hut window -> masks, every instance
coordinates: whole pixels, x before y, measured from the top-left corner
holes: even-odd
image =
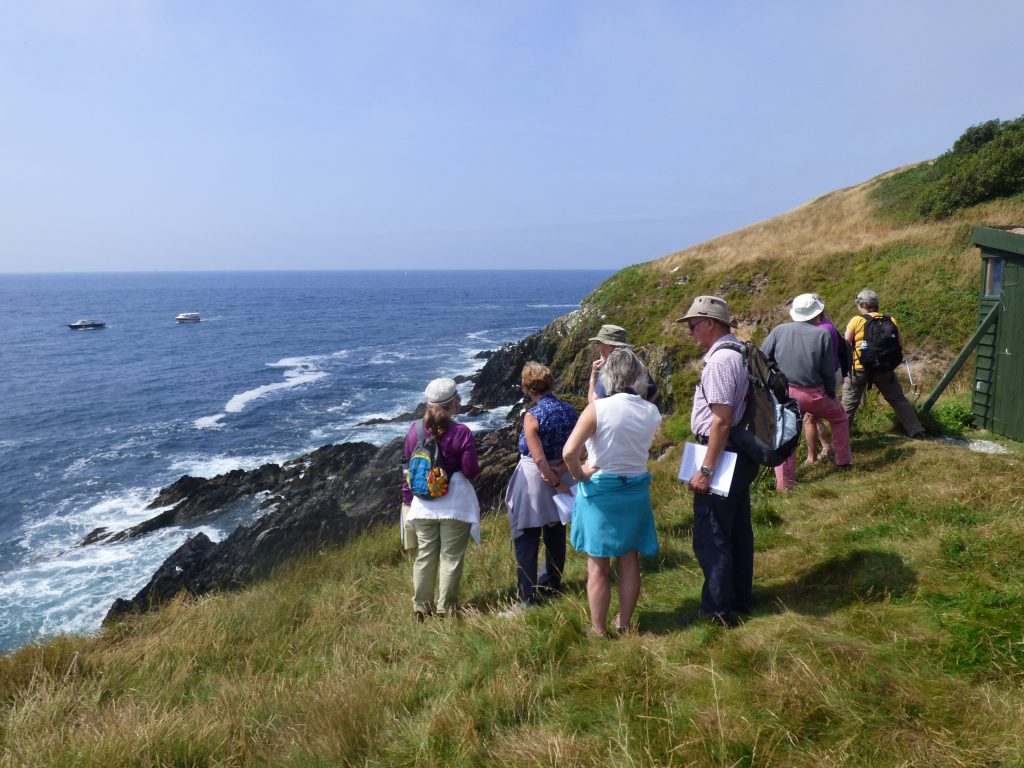
[[[985,281],[985,296],[1000,296],[1002,292],[1003,276],[1003,258],[991,258],[986,260]]]

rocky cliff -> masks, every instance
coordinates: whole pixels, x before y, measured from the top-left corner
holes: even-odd
[[[343,542],[371,525],[396,525],[396,548],[400,489],[401,439],[380,447],[361,442],[329,445],[280,465],[269,464],[250,471],[237,470],[208,479],[185,476],[161,491],[149,507],[163,510],[143,523],[117,533],[100,528],[88,535],[81,546],[92,546],[144,535],[164,526],[186,524],[214,517],[233,505],[248,504],[267,511],[253,524],[241,527],[217,544],[201,533],[189,539],[165,561],[142,590],[130,599],[116,599],[107,616],[107,622],[128,613],[148,610],[184,591],[195,596],[215,590],[237,588],[269,574],[274,568],[298,557]],[[530,359],[551,363],[558,348],[566,344],[569,325],[562,318],[536,334],[486,355],[487,361],[475,377],[468,412],[511,405],[521,398],[519,379],[523,364]],[[477,437],[481,472],[474,482],[483,511],[492,511],[500,506],[504,488],[517,460],[515,418],[519,411],[513,410],[507,427]],[[423,413],[421,405],[407,416]]]

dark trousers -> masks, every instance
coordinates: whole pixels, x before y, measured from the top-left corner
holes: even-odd
[[[543,592],[560,590],[566,554],[566,526],[559,523],[539,527],[524,529],[519,537],[513,541],[517,565],[517,584],[520,602],[534,602],[536,590],[539,586]],[[543,537],[545,548],[545,561],[539,579],[537,574],[540,538]]]
[[[749,488],[758,471],[758,466],[740,454],[738,460],[729,496],[694,495],[694,517],[693,548],[704,575],[700,612],[702,616],[730,618],[736,614],[746,614],[752,610],[752,589],[754,546]]]

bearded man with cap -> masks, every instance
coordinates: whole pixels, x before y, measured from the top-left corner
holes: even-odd
[[[824,303],[812,293],[798,295],[793,301],[790,313],[793,322],[780,325],[772,330],[761,346],[762,353],[775,361],[789,381],[789,393],[798,403],[802,412],[826,419],[832,428],[834,454],[837,467],[842,470],[851,468],[851,452],[849,438],[849,420],[845,411],[836,400],[836,368],[832,337],[825,328],[819,327],[824,309]],[[775,468],[777,490],[789,492],[796,484],[796,456],[794,452],[783,464]]]
[[[701,616],[715,623],[732,626],[740,616],[751,612],[754,545],[749,488],[760,466],[732,446],[730,440],[732,428],[740,422],[744,414],[749,381],[741,352],[721,345],[740,343],[730,330],[732,325],[726,301],[715,296],[697,296],[685,316],[676,321],[688,323],[689,333],[704,352],[704,367],[695,393],[691,419],[691,430],[697,442],[708,446],[703,463],[687,484],[694,494],[694,517],[693,548],[704,575],[700,609]],[[709,494],[710,480],[722,453],[727,447],[737,453],[737,461],[728,497]]]
[[[620,326],[609,324],[601,325],[598,335],[589,339],[595,343],[599,358],[592,363],[588,392],[588,404],[607,396],[600,378],[600,371],[611,352],[618,348],[633,348],[632,344],[628,343],[626,330]],[[658,387],[648,371],[647,377],[648,381],[646,393],[640,392],[634,393],[650,402],[656,402],[658,397]]]

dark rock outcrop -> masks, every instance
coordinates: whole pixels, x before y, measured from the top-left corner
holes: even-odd
[[[523,365],[527,362],[533,360],[547,365],[551,363],[557,350],[560,339],[557,335],[546,329],[528,337],[519,343],[505,345],[493,352],[477,375],[471,399],[471,405],[486,409],[514,403],[523,396],[521,388],[521,376]]]
[[[362,529],[379,524],[397,525],[400,502],[401,438],[381,447],[363,443],[331,444],[282,465],[268,464],[249,472],[238,470],[209,479],[185,476],[161,491],[149,508],[170,507],[155,517],[131,529],[113,534],[99,529],[89,534],[83,544],[138,536],[166,525],[187,523],[212,514],[228,505],[265,494],[260,506],[270,510],[253,524],[240,527],[218,544],[197,533],[170,556],[143,589],[130,600],[118,599],[110,609],[105,621],[115,620],[126,613],[148,610],[182,592],[197,595],[216,590],[237,588],[269,574],[275,567],[330,545],[340,544]],[[543,331],[490,354],[483,369],[477,374],[467,414],[514,403],[521,399],[520,380],[522,365],[530,359],[549,364],[564,337],[565,324],[557,321]],[[484,513],[500,507],[509,477],[518,459],[515,426],[477,436],[481,472],[473,482]],[[422,415],[423,407],[394,419],[409,421]]]
[[[329,545],[337,545],[367,527],[383,523],[397,525],[400,496],[401,439],[379,448],[362,442],[325,446],[307,456],[301,477],[294,477],[274,490],[268,500],[277,507],[251,525],[240,527],[220,543],[212,543],[202,533],[191,538],[169,557],[146,586],[130,600],[117,600],[107,614],[106,621],[115,620],[125,613],[144,611],[183,592],[197,595],[220,589],[237,588],[267,575],[277,566]],[[482,436],[479,446],[481,473],[474,481],[483,510],[498,506],[517,457],[514,430],[508,428]],[[222,476],[206,481],[217,485]],[[194,488],[202,495],[202,484]]]

